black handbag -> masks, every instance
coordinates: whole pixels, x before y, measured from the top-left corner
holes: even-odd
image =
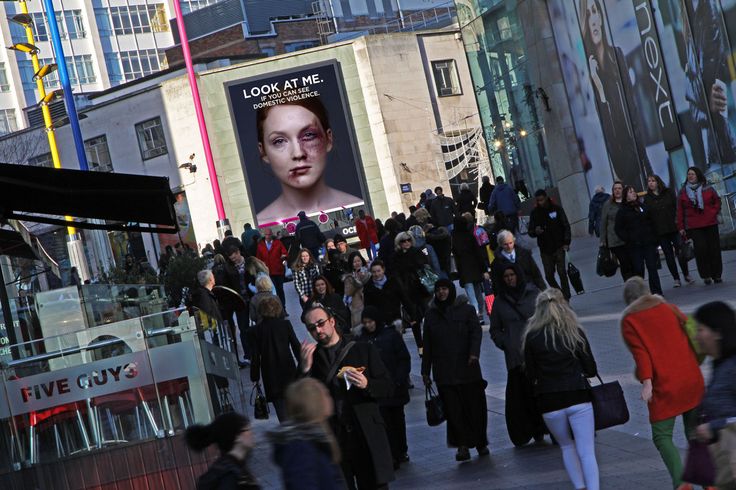
[[[251,403],[254,408],[254,418],[260,420],[265,420],[269,419],[269,409],[267,400],[261,389],[260,383],[256,383],[253,388],[251,395]]]
[[[581,276],[579,269],[575,266],[568,259],[567,269],[567,273],[569,280],[573,287],[577,295],[585,293],[584,289]]]
[[[622,425],[629,421],[630,416],[621,385],[618,381],[604,383],[598,375],[597,377],[601,384],[591,387],[592,402],[594,411],[595,429],[599,430],[619,425]]]
[[[693,244],[692,240],[688,239],[688,240],[684,241],[680,247],[679,254],[679,259],[684,262],[687,262],[695,258],[695,253]]]
[[[615,275],[618,268],[618,264],[614,254],[606,247],[601,246],[599,249],[596,266],[596,272],[598,276],[611,277]]]
[[[434,391],[433,387],[430,385],[425,388],[425,403],[427,422],[429,426],[433,427],[442,424],[446,419],[444,412],[444,409],[442,401],[438,394]]]

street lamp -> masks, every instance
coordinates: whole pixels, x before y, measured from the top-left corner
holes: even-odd
[[[41,106],[47,105],[46,106],[63,97],[63,89],[57,89],[47,94],[39,101],[38,105]]]
[[[32,18],[29,14],[25,13],[19,13],[7,19],[24,27],[32,27]]]
[[[33,44],[29,43],[17,43],[11,46],[8,46],[7,49],[14,50],[32,55],[36,55],[40,52],[39,48]]]
[[[520,136],[523,137],[527,136],[528,132],[526,130],[522,129],[519,132]]]
[[[48,64],[42,65],[38,71],[36,71],[33,77],[33,81],[36,81],[57,70],[58,66],[56,63],[50,63]]]

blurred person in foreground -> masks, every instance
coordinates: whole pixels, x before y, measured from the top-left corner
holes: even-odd
[[[710,447],[717,470],[716,487],[720,490],[736,490],[736,313],[727,303],[716,301],[704,305],[697,309],[693,316],[697,324],[696,339],[701,348],[702,352],[713,359],[713,372],[699,410],[706,421],[696,427],[696,436],[700,441],[711,443]]]
[[[187,445],[192,449],[199,452],[211,445],[216,443],[221,455],[197,481],[197,490],[256,490],[261,489],[257,481],[247,467],[247,459],[255,444],[249,420],[247,416],[234,412],[228,412],[218,416],[212,423],[205,425],[192,425],[186,429],[185,438]]]
[[[673,431],[676,418],[681,415],[686,434],[691,435],[697,420],[696,409],[704,393],[704,382],[693,348],[683,327],[687,319],[677,307],[668,303],[660,296],[651,294],[650,289],[641,277],[636,276],[625,281],[623,294],[626,305],[621,322],[622,336],[634,359],[636,366],[636,377],[642,385],[641,398],[647,405],[652,432],[652,440],[670,474],[675,488],[680,486],[683,467],[679,451],[673,442]]]
[[[550,287],[538,295],[534,314],[530,319],[523,335],[524,369],[527,376],[533,384],[538,408],[542,413],[546,425],[562,451],[563,462],[570,479],[576,489],[600,490],[599,471],[595,453],[595,438],[594,415],[588,378],[597,375],[597,366],[585,334],[575,314],[559,289]]]
[[[287,388],[285,397],[287,418],[279,427],[269,432],[268,437],[274,447],[273,458],[281,470],[284,486],[288,490],[341,490],[346,487],[339,467],[341,456],[339,446],[329,424],[329,418],[334,414],[334,404],[326,387],[320,382],[311,378],[303,378],[293,383]]]

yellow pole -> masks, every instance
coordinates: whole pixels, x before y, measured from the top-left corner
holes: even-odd
[[[48,139],[50,151],[52,158],[54,168],[61,169],[61,164],[50,111],[48,104],[42,102],[41,108]],[[45,98],[46,94],[43,80],[40,76],[36,81],[37,89],[41,99]],[[32,65],[35,73],[39,73],[40,65],[37,53],[31,53]],[[26,25],[25,30],[27,42],[34,45],[34,38],[33,31],[30,25]],[[29,14],[28,8],[25,0],[19,0],[22,14]],[[76,229],[72,225],[66,228],[71,236],[76,233]],[[65,217],[71,222],[71,217]]]

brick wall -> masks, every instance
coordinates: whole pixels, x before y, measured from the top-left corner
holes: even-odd
[[[198,39],[190,41],[190,48],[193,58],[204,57],[208,58],[258,54],[262,53],[266,50],[274,49],[276,54],[286,53],[285,45],[289,43],[308,41],[319,41],[319,36],[317,30],[317,25],[314,19],[306,19],[304,20],[275,23],[276,35],[266,37],[250,38],[244,38],[242,26],[238,25],[219,31]],[[175,46],[165,51],[169,65],[174,65],[183,61],[180,46]]]

